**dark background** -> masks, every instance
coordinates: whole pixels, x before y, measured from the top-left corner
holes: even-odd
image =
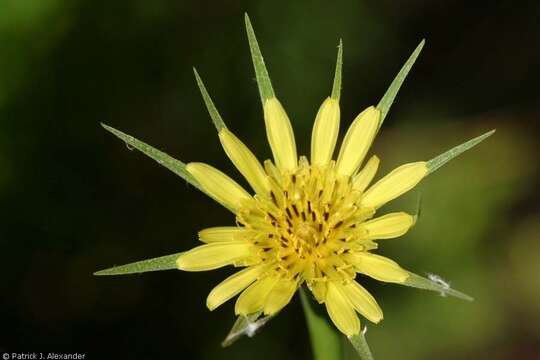
[[[297,298],[257,336],[221,350],[220,343],[233,323],[233,301],[210,313],[205,306],[206,295],[231,269],[200,273],[172,271],[121,277],[93,277],[95,270],[190,249],[197,244],[196,232],[204,227],[233,224],[230,213],[157,164],[125,146],[98,125],[103,121],[186,161],[206,161],[239,178],[222,151],[191,73],[195,64],[229,127],[263,159],[270,157],[243,24],[243,11],[250,13],[277,94],[291,117],[300,153],[308,154],[312,121],[321,102],[330,92],[339,37],[344,41],[342,132],[360,110],[377,102],[411,51],[424,36],[428,42],[392,108],[373,150],[382,160],[382,174],[405,161],[427,160],[457,144],[496,127],[496,135],[429,177],[418,189],[383,210],[402,209],[414,211],[418,194],[423,194],[423,214],[417,225],[404,238],[381,243],[381,252],[417,273],[435,272],[477,299],[471,304],[418,290],[364,281],[385,312],[385,320],[378,325],[368,325],[368,338],[376,359],[537,359],[540,352],[540,204],[538,165],[540,50],[540,4],[532,1],[280,1],[0,0],[0,237],[2,254],[0,351],[76,351],[94,359],[120,358],[147,359],[308,359],[311,353],[301,307]]]

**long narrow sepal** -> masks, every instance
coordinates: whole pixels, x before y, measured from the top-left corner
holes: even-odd
[[[209,114],[218,132],[222,129],[227,127],[226,126],[222,118],[214,104],[210,96],[207,91],[205,86],[196,69],[194,67],[193,69],[196,80],[198,86]]]
[[[176,261],[182,253],[178,253],[155,258],[139,261],[94,272],[94,275],[99,276],[125,275],[148,272],[157,271],[177,269]]]
[[[263,58],[251,23],[248,15],[246,12],[245,17],[245,23],[249,45],[259,91],[262,103],[264,106],[265,100],[275,97],[274,91]]]
[[[382,98],[376,107],[381,111],[381,118],[379,127],[382,126],[384,120],[401,86],[423,48],[425,43],[425,39],[423,39],[410,56],[397,75],[394,79]]]
[[[451,160],[466,151],[472,148],[493,134],[496,130],[494,129],[482,135],[472,139],[451,149],[440,155],[432,159],[427,162],[428,174],[430,174],[434,172]]]
[[[463,300],[470,301],[475,301],[472,297],[459,291],[452,289],[448,283],[436,275],[430,274],[429,278],[425,278],[419,275],[409,272],[409,276],[405,282],[400,284],[407,286],[437,292],[442,296],[452,296]]]
[[[349,337],[348,338],[353,347],[360,358],[362,360],[374,360],[373,356],[369,347],[363,331],[362,330],[359,334]]]
[[[342,64],[343,48],[342,41],[341,38],[338,47],[338,51],[336,63],[335,72],[333,83],[332,93],[331,94],[331,98],[336,100],[339,101],[340,99],[341,88],[342,76]]]
[[[315,360],[339,360],[341,351],[340,337],[334,327],[330,325],[326,319],[315,313],[305,292],[301,287],[299,291],[304,312],[310,336],[314,359]]]
[[[102,123],[101,125],[107,130],[130,146],[140,151],[184,179],[186,181],[203,192],[206,193],[195,179],[186,169],[186,164],[151,146],[133,137]]]

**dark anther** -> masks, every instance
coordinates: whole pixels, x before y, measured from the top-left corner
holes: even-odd
[[[328,212],[324,212],[323,216],[325,221],[327,221],[329,217],[329,213]]]
[[[292,215],[288,207],[287,206],[286,211],[288,218],[292,218]]]
[[[271,250],[273,248],[269,247],[265,247],[264,249],[263,247],[263,252],[267,252]]]
[[[275,194],[274,195],[273,191],[270,191],[271,198],[273,203],[277,206],[278,204],[277,205],[277,200]]]
[[[296,176],[294,173],[292,176],[292,181],[294,185],[296,182]]]
[[[306,221],[306,216],[304,211],[301,212],[301,213],[303,221]]]
[[[336,229],[342,225],[343,223],[343,221],[340,221],[334,225],[334,229]]]
[[[267,213],[270,218],[275,221],[277,221],[277,219],[269,212]]]
[[[322,230],[322,223],[319,223],[318,228],[318,232],[321,232]]]
[[[286,220],[290,228],[291,227],[293,226],[291,221],[287,218]]]
[[[295,204],[292,204],[292,208],[293,208],[294,212],[298,218],[299,214],[299,213],[297,208]]]
[[[308,199],[307,203],[308,207],[308,212],[311,213],[312,211],[311,207],[311,203]]]

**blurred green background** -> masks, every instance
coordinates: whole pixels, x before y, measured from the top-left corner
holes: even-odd
[[[497,134],[425,180],[417,189],[382,210],[415,210],[418,194],[423,197],[421,221],[403,238],[381,243],[380,252],[419,274],[435,273],[451,281],[452,286],[477,298],[469,303],[418,290],[360,279],[380,302],[386,317],[379,325],[368,324],[367,338],[377,359],[538,359],[540,352],[540,200],[538,163],[540,52],[539,2],[513,1],[291,1],[0,0],[0,236],[2,254],[0,351],[78,351],[93,359],[309,359],[309,341],[298,297],[254,339],[243,339],[225,350],[219,346],[233,322],[233,301],[210,313],[205,306],[206,295],[231,269],[196,274],[173,271],[122,277],[93,277],[95,270],[185,250],[197,244],[196,232],[204,227],[233,224],[233,215],[172,174],[102,130],[98,122],[106,122],[185,161],[206,161],[238,177],[222,151],[191,73],[195,64],[230,128],[262,159],[270,157],[243,24],[244,10],[250,14],[277,93],[292,120],[300,153],[307,154],[313,120],[320,103],[330,93],[338,38],[344,41],[342,133],[361,109],[377,102],[411,51],[425,36],[427,45],[401,91],[372,151],[382,158],[382,174],[404,162],[429,159],[455,145],[496,127]]]

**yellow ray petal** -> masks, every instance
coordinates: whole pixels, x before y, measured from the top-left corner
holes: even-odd
[[[329,281],[327,285],[328,289],[325,302],[328,313],[335,326],[343,333],[348,336],[352,336],[358,334],[360,330],[360,322],[355,312],[353,307],[343,292],[344,291],[343,286],[336,282]]]
[[[379,126],[380,116],[380,111],[372,106],[366,109],[356,117],[346,134],[341,147],[336,166],[337,172],[342,175],[352,176],[362,162],[373,141]]]
[[[241,207],[243,203],[252,199],[250,195],[239,185],[233,180],[222,172],[211,166],[203,163],[197,163],[190,163],[185,167],[188,171],[197,181],[208,194],[215,200],[233,212],[236,212]]]
[[[394,199],[413,188],[416,185],[427,175],[428,169],[425,162],[417,162],[413,163],[410,163],[400,166],[384,177],[367,190],[361,202],[363,206],[377,208]]]
[[[357,271],[380,281],[396,283],[403,283],[409,278],[409,272],[403,269],[394,261],[385,257],[365,252],[361,252],[353,254],[352,253],[348,259],[354,266]]]
[[[380,161],[378,157],[374,155],[370,159],[360,172],[354,177],[353,182],[353,188],[363,193],[369,185],[373,179],[377,171]]]
[[[236,273],[226,279],[216,286],[210,293],[207,298],[207,302],[206,303],[209,310],[213,310],[227,301],[239,293],[252,283],[264,270],[266,266],[263,265],[249,267]]]
[[[311,161],[313,165],[321,166],[322,167],[328,164],[332,157],[335,147],[339,131],[340,115],[340,109],[338,100],[329,97],[324,101],[319,110],[316,117],[312,133],[311,146]]]
[[[273,288],[278,280],[278,276],[271,276],[260,279],[247,288],[238,298],[235,305],[235,315],[246,315],[254,313],[262,309],[270,292]]]
[[[312,282],[308,282],[308,286],[318,303],[320,304],[324,303],[327,292],[327,286],[326,282],[320,281],[310,281]]]
[[[240,141],[237,137],[226,128],[222,128],[219,134],[219,138],[226,153],[233,163],[249,183],[255,192],[259,194],[268,194],[268,185],[266,175],[263,168],[258,160],[245,144]]]
[[[264,305],[264,315],[273,315],[280,311],[284,307],[288,304],[293,296],[297,289],[297,282],[291,279],[280,279],[269,294]]]
[[[241,227],[227,226],[221,227],[213,227],[204,229],[199,232],[199,240],[205,243],[221,242],[225,241],[244,240],[248,238],[252,232],[245,228]]]
[[[202,245],[194,248],[182,254],[177,260],[177,266],[180,270],[191,271],[203,271],[210,270],[225,266],[249,257],[253,254],[253,245],[245,242],[231,242],[220,242]]]
[[[293,130],[289,119],[280,102],[274,97],[264,101],[264,114],[267,136],[276,164],[280,169],[294,171],[297,166],[297,154],[295,140]]]
[[[359,226],[366,232],[365,238],[370,240],[379,239],[388,239],[398,237],[406,233],[414,224],[414,217],[404,212],[395,212],[397,213],[392,213],[373,219],[362,224]]]
[[[370,293],[364,288],[355,281],[353,281],[343,287],[344,292],[352,306],[361,314],[369,320],[377,324],[383,317],[382,311],[376,301]]]

